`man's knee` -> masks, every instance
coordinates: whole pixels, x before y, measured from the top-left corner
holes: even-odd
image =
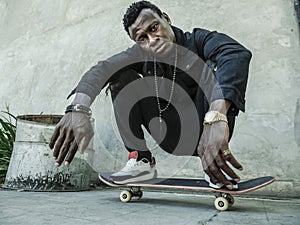
[[[111,93],[112,99],[114,100],[117,94],[127,85],[133,81],[139,78],[141,78],[140,77],[136,71],[132,69],[129,69],[124,71],[118,72],[117,78],[110,82],[109,83],[109,89]]]

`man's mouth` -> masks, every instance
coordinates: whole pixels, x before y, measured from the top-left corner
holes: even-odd
[[[155,47],[154,53],[158,54],[162,53],[165,49],[165,43],[163,43],[160,45],[156,48]]]

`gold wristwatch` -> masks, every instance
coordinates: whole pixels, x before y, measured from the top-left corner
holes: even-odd
[[[211,125],[211,124],[216,122],[221,121],[228,123],[228,121],[226,115],[223,114],[217,111],[208,111],[205,115],[204,119],[204,123],[202,124],[207,124]]]

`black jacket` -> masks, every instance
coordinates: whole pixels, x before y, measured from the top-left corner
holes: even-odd
[[[207,98],[208,103],[218,99],[223,98],[232,102],[232,110],[237,112],[240,110],[245,112],[245,94],[247,83],[249,64],[251,57],[251,52],[236,41],[225,34],[214,32],[199,28],[193,29],[193,32],[184,32],[176,27],[172,27],[176,37],[176,43],[180,46],[178,54],[178,63],[177,67],[179,72],[188,74],[190,77],[177,75],[176,82],[180,84],[191,96],[195,95],[195,84],[198,84],[203,90]],[[84,75],[78,85],[73,92],[82,92],[94,99],[108,83],[118,79],[118,74],[124,70],[129,69],[133,69],[143,76],[153,76],[153,56],[145,52],[136,44],[130,48],[103,61],[100,61],[88,71]],[[172,64],[173,60],[172,56],[166,59],[161,59],[160,68],[162,74],[166,64]],[[187,81],[191,78],[195,81],[195,83]]]

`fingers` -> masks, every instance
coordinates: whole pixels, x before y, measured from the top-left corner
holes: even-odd
[[[56,166],[60,166],[65,159],[70,150],[70,146],[74,139],[74,136],[72,130],[66,133],[66,137],[62,137],[58,139],[59,142],[61,138],[62,142],[63,140],[63,145],[60,144],[61,148],[59,150],[55,149],[57,148],[56,145],[54,151],[56,150],[55,154],[59,153],[58,154],[58,156],[56,160]]]
[[[53,158],[56,160],[59,154],[63,144],[64,144],[65,140],[65,132],[60,132],[59,135],[59,137],[57,138],[53,152]]]
[[[63,146],[60,150],[58,157],[57,157],[55,165],[58,166],[60,166],[64,160],[68,152],[69,146],[71,144],[67,143],[63,145]]]
[[[209,167],[209,169],[205,171],[208,175],[210,178],[212,183],[216,184],[217,186],[221,188],[222,187],[225,185],[227,189],[228,189],[232,190],[234,187],[232,183],[228,180],[226,178],[224,174],[216,167]]]
[[[73,141],[74,139],[74,135],[72,129],[71,130],[65,129],[61,129],[59,133],[58,139],[57,137],[56,140],[55,146],[53,152],[53,157],[55,160],[55,164],[56,166],[60,166],[65,159],[67,155],[71,155],[74,153],[74,155],[75,155],[77,149],[77,145],[75,141]],[[73,151],[69,154],[71,143],[75,142],[75,147],[73,144],[72,148],[76,147],[75,152],[75,154],[74,151],[74,149],[71,150]],[[74,157],[74,156],[69,156],[69,161],[67,162],[71,163],[71,162]]]
[[[226,161],[228,161],[232,166],[241,171],[243,170],[243,169],[242,165],[236,160],[236,158],[231,154],[225,156]]]
[[[81,140],[82,144],[80,146],[79,150],[81,154],[83,154],[85,150],[88,146],[91,140],[94,135],[94,133],[92,130],[91,132],[85,135]]]
[[[81,113],[67,113],[63,118],[56,127],[54,132],[49,143],[49,147],[53,150],[53,156],[56,161],[56,165],[60,166],[65,159],[67,165],[71,163],[74,157],[79,145],[82,154],[87,147],[93,135],[94,135],[93,128],[91,125],[90,119],[85,115]],[[82,145],[79,144],[82,143]]]
[[[215,177],[211,171],[211,170],[212,169],[208,168],[204,170],[206,174],[210,177],[210,181],[215,184],[219,186],[220,187],[222,187],[223,184],[219,182],[219,180]]]
[[[217,157],[218,153],[216,153],[216,154],[211,151],[205,150],[203,151],[202,149],[201,153],[203,153],[200,156],[203,168],[206,173],[210,178],[211,182],[221,187],[223,186],[224,182],[226,179],[224,176],[219,169],[217,164],[216,163],[215,158]],[[223,175],[223,177],[221,176]]]
[[[226,178],[225,173],[230,177],[237,182],[241,181],[240,180],[240,177],[233,171],[227,163],[226,160],[230,163],[236,168],[240,170],[242,170],[242,166],[241,165],[235,158],[231,153],[225,156],[221,151],[218,155],[213,155],[206,154],[201,157],[202,163],[204,170],[210,178],[212,182],[220,187],[224,185],[229,189],[233,189],[233,186],[231,182]]]
[[[53,149],[54,146],[56,141],[60,134],[60,128],[58,127],[56,127],[52,136],[50,140],[49,145],[50,149]]]
[[[73,131],[66,132],[62,131],[59,138],[57,139],[55,147],[53,151],[53,156],[56,161],[55,166],[60,166],[65,160],[65,165],[69,165],[73,160],[77,151],[79,144],[80,146],[80,152],[83,153],[87,147],[90,141],[93,136],[93,132],[88,135],[84,136],[82,135],[84,134],[78,134],[78,137],[74,137],[74,135]],[[80,145],[81,141],[83,143]]]
[[[219,168],[221,169],[221,174],[225,176],[225,181],[222,179],[224,179],[223,177],[220,177],[223,181],[223,184],[225,184],[227,188],[232,189],[233,187],[233,186],[231,187],[232,184],[230,180],[234,180],[234,181],[238,182],[240,181],[240,177],[230,168],[224,159],[224,158],[219,155],[219,156],[216,157],[216,160],[215,160],[218,167]],[[228,175],[226,178],[225,174]]]
[[[73,141],[70,145],[68,153],[66,157],[65,164],[67,166],[72,162],[74,158],[78,148],[78,145],[76,141]]]
[[[222,158],[217,156],[215,156],[215,160],[209,162],[211,163],[207,164],[206,158],[202,158],[202,164],[206,173],[210,178],[211,182],[217,185],[221,188],[224,184],[229,189],[233,189],[232,183],[226,179],[226,178],[222,172],[221,173],[221,169],[225,167],[224,164],[226,164]]]
[[[230,176],[232,178],[237,181],[239,181],[239,178],[234,172],[226,163],[220,155],[219,155],[215,157],[215,163],[211,164],[208,168],[214,177],[216,178],[218,186],[222,187],[224,185],[229,189],[233,189],[233,185],[232,184],[225,176],[223,172],[224,172]]]
[[[80,145],[80,153],[83,154],[86,149],[87,148],[90,141],[94,134],[93,132],[85,136],[75,137],[71,144],[70,144],[69,148],[68,153],[65,160],[65,165],[67,165],[67,166],[71,163],[74,158],[78,148]],[[81,143],[83,144],[80,144]]]

